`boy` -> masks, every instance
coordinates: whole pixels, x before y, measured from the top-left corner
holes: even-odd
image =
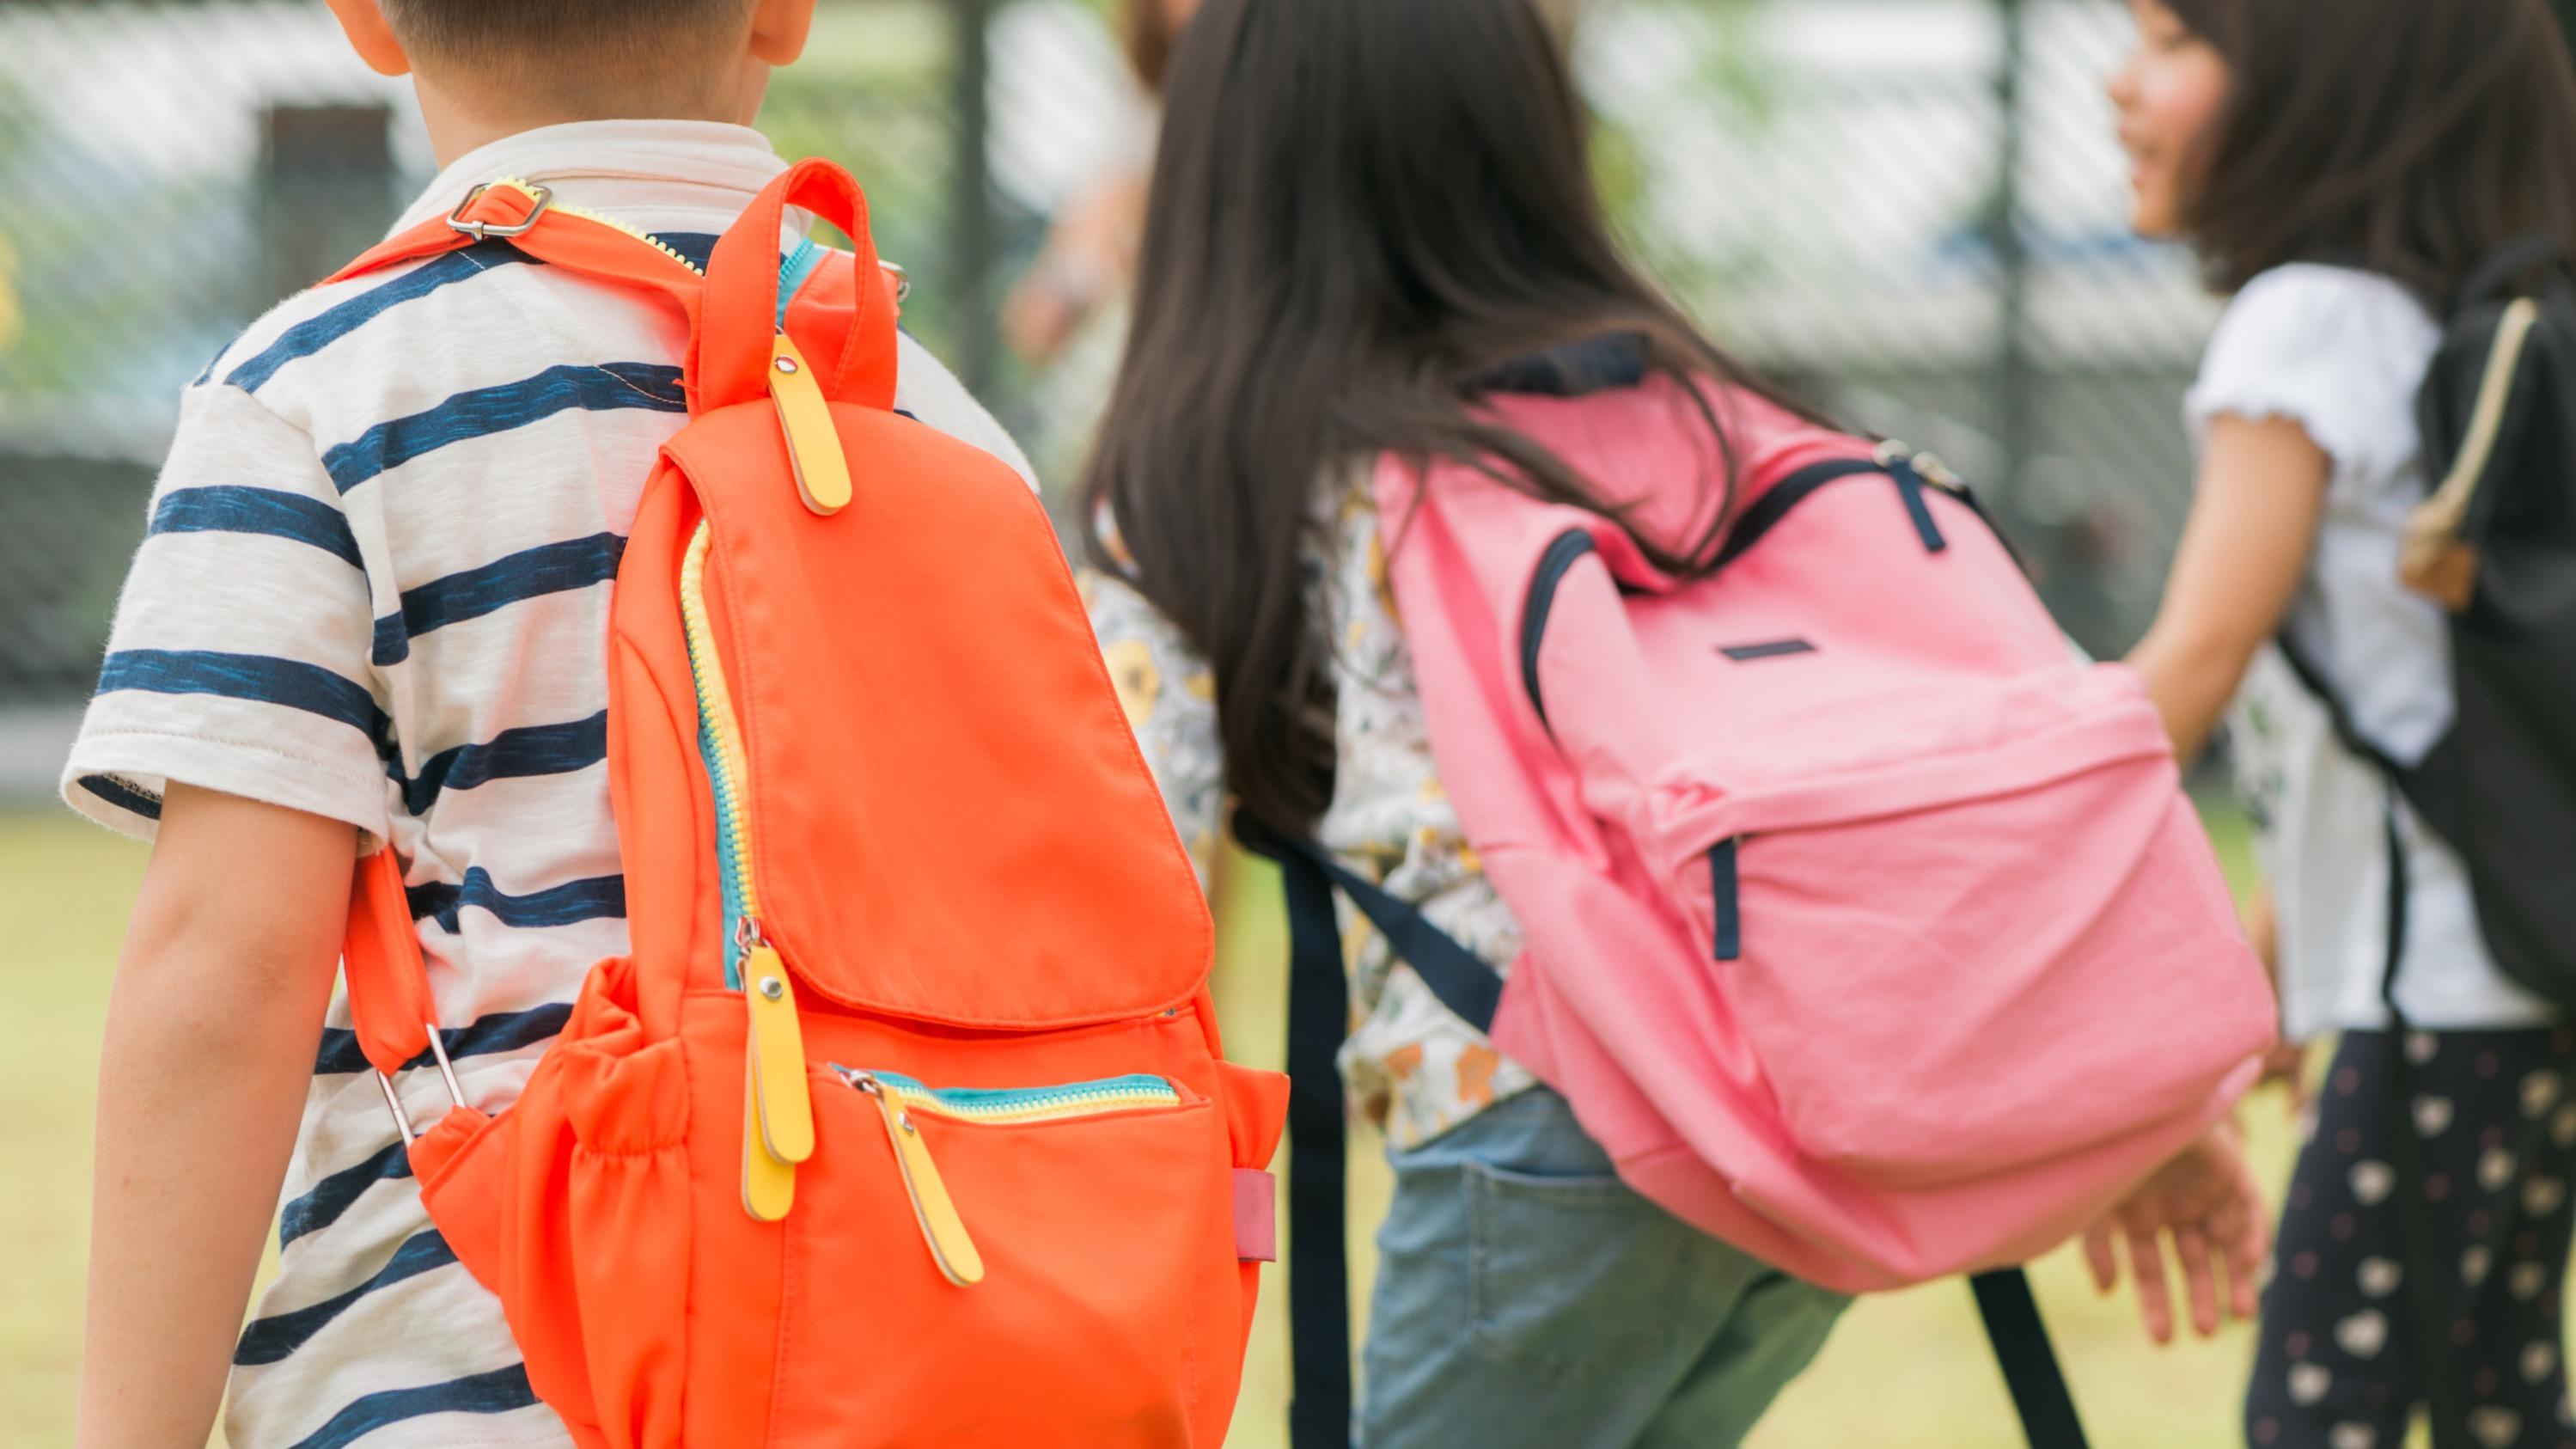
[[[568,1445],[561,1423],[530,1391],[496,1301],[464,1272],[422,1212],[390,1114],[331,994],[354,854],[390,845],[405,864],[442,1027],[468,1102],[489,1112],[512,1101],[594,962],[625,950],[624,890],[604,763],[608,608],[620,548],[659,445],[681,425],[682,318],[665,301],[568,276],[494,241],[301,295],[256,324],[192,386],[64,791],[77,810],[157,841],[118,969],[105,1038],[79,1443],[99,1447],[202,1445],[231,1371],[227,1433],[234,1448]],[[412,75],[443,172],[399,224],[447,215],[477,183],[521,176],[703,261],[713,240],[783,165],[750,129],[770,70],[800,53],[814,0],[330,0],[358,54],[382,73]],[[1027,470],[1011,442],[932,358],[905,339],[898,406]],[[234,1338],[282,1177],[281,1272],[247,1329]],[[435,1121],[446,1095],[433,1071],[400,1084],[416,1121]]]

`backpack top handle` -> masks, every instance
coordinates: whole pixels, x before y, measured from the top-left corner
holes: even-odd
[[[885,411],[893,405],[897,368],[895,282],[884,274],[869,231],[867,203],[855,179],[840,166],[816,157],[798,162],[766,186],[741,219],[720,238],[710,258],[704,313],[695,335],[691,362],[703,410],[769,398],[775,339],[779,335],[780,241],[788,205],[800,206],[846,233],[856,251],[857,313],[833,363],[821,371],[819,381],[826,397]]]

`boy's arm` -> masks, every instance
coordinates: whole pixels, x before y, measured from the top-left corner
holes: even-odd
[[[356,827],[312,814],[172,783],[163,806],[159,835],[123,947],[110,1002],[101,1072],[85,1340],[76,1443],[84,1449],[199,1449],[207,1441],[308,1089],[348,909]]]

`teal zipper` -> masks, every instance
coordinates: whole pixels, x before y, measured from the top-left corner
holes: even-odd
[[[775,324],[778,330],[785,331],[786,317],[791,302],[823,260],[825,251],[810,235],[801,239],[797,247],[781,262]]]
[[[835,1063],[830,1068],[848,1084],[865,1091],[871,1082],[898,1100],[904,1108],[959,1120],[997,1124],[1021,1123],[1181,1105],[1180,1092],[1169,1079],[1149,1074],[1136,1074],[1042,1088],[1016,1089],[935,1088],[896,1072],[855,1070]]]

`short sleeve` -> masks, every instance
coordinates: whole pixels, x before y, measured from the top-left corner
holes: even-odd
[[[149,527],[124,585],[99,683],[65,768],[61,789],[72,808],[110,827],[147,838],[156,831],[164,790],[174,781],[343,820],[381,841],[388,822],[388,779],[383,761],[389,729],[371,657],[373,622],[364,558],[338,495],[308,436],[236,387],[202,384],[186,393],[175,440],[152,499]]]
[[[1034,488],[1039,485],[1033,468],[1015,439],[927,348],[906,333],[898,335],[898,385],[896,406],[922,422],[1000,458]]]
[[[1224,758],[1212,672],[1173,622],[1130,586],[1105,572],[1086,571],[1080,583],[1115,686],[1148,764],[1206,889],[1214,866],[1224,806]]]
[[[2438,341],[2438,329],[2425,309],[2399,283],[2363,271],[2296,263],[2266,272],[2247,285],[2227,307],[2210,341],[2199,377],[2187,396],[2184,412],[2195,443],[2205,443],[2210,423],[2219,416],[2296,421],[2344,473],[2384,477],[2405,468],[2420,451],[2414,404],[2425,367]]]

